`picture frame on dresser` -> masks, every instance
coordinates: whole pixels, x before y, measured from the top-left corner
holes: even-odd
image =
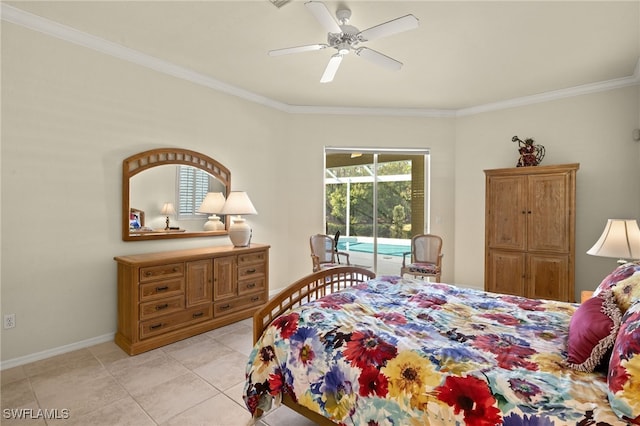
[[[137,230],[145,226],[145,212],[141,210],[134,208],[130,208],[129,224],[129,228],[132,229]]]

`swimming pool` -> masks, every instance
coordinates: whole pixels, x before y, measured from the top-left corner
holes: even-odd
[[[367,253],[373,253],[373,243],[367,242],[361,242],[357,241],[353,242],[349,241],[342,241],[338,240],[338,250],[343,251],[351,251]],[[402,256],[406,252],[410,252],[410,245],[401,245],[378,243],[377,248],[379,255],[394,256]]]

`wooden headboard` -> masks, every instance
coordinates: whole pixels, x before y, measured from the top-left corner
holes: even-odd
[[[319,271],[306,276],[288,286],[272,299],[261,309],[254,314],[253,339],[254,344],[258,341],[264,330],[274,319],[291,309],[302,305],[331,293],[365,282],[376,276],[372,271],[360,267],[350,266],[340,266]]]

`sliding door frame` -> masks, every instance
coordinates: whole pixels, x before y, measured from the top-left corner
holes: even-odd
[[[373,234],[373,270],[377,272],[378,248],[378,210],[377,206],[378,200],[378,156],[382,154],[391,155],[399,155],[424,156],[424,169],[422,174],[425,180],[424,185],[423,210],[424,214],[423,221],[423,229],[418,232],[412,232],[412,234],[426,233],[430,233],[430,209],[431,205],[430,200],[431,187],[430,166],[430,150],[427,148],[374,148],[352,147],[339,147],[325,146],[323,160],[323,216],[324,228],[327,229],[326,197],[327,155],[332,154],[373,155],[373,199],[372,203],[373,213],[373,222],[372,226]]]

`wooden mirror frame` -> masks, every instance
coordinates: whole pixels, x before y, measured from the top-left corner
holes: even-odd
[[[170,233],[155,233],[131,235],[130,230],[130,179],[142,171],[155,167],[165,165],[186,165],[198,168],[210,174],[222,183],[226,190],[226,196],[231,192],[231,180],[230,171],[219,162],[203,154],[194,151],[177,148],[159,148],[138,153],[123,160],[122,179],[122,240],[129,241],[205,237],[228,234],[230,219],[228,214],[225,218],[225,229],[218,231],[205,231]]]

